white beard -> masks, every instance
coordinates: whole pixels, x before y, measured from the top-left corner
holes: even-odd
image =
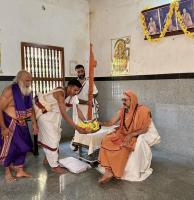
[[[23,86],[25,85],[21,82],[17,84],[19,85],[22,95],[23,94],[25,96],[29,96],[31,93],[31,87],[29,87]]]

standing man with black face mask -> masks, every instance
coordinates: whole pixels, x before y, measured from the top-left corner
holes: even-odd
[[[86,78],[85,75],[85,71],[84,66],[79,64],[79,65],[76,66],[75,69],[79,82],[82,84],[82,88],[80,90],[78,94],[79,102],[78,108],[79,106],[79,108],[82,112],[86,119],[89,117],[87,117],[88,109],[88,102],[89,84],[89,78]],[[91,118],[98,118],[98,107],[99,107],[97,102],[95,98],[97,97],[98,93],[98,91],[94,83],[93,94],[93,117]]]

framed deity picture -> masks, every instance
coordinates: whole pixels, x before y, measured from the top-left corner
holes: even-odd
[[[112,76],[129,75],[129,68],[130,50],[130,44],[131,40],[130,36],[126,36],[121,38],[111,39],[111,65],[112,69],[111,70],[111,74]]]
[[[147,27],[147,29],[150,35],[152,35],[159,34],[161,29],[161,27],[159,19],[159,9],[153,9],[155,10],[151,10],[145,13],[144,15]]]
[[[168,4],[167,6],[166,6],[159,8],[159,14],[160,18],[161,30],[163,29],[167,19],[167,17],[170,7]],[[170,25],[168,29],[168,32],[170,32],[174,31],[179,30],[179,25],[178,27],[177,19],[175,15],[175,12],[174,12],[172,17]]]
[[[194,0],[184,0],[186,1],[181,1],[179,7],[179,9],[183,18],[183,20],[185,24],[188,27],[186,28],[190,28],[194,27]]]
[[[159,37],[160,32],[162,31],[166,22],[168,13],[170,8],[170,4],[166,4],[161,6],[142,11],[143,16],[144,15],[147,28],[147,29],[149,33],[152,38],[156,38]],[[194,0],[180,0],[179,3],[179,10],[181,14],[184,23],[187,27],[189,32],[194,32]],[[169,36],[174,35],[183,34],[183,31],[182,31],[175,13],[173,13],[172,19],[171,19],[169,28],[165,36]]]

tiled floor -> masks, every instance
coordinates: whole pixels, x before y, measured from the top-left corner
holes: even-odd
[[[27,170],[33,174],[33,178],[29,179],[22,179],[10,184],[4,183],[3,171],[1,167],[0,172],[0,200],[68,200],[106,200],[128,200],[194,200],[194,164],[193,160],[173,155],[167,155],[167,154],[155,151],[153,157],[152,166],[154,170],[153,174],[148,179],[143,182],[136,183],[132,182],[114,180],[103,186],[98,185],[97,181],[100,175],[95,169],[91,169],[86,172],[77,175],[69,173],[60,176],[52,173],[49,168],[45,168],[42,164],[43,153],[40,150],[40,154],[37,158],[29,154],[27,162]],[[60,149],[61,157],[72,155],[68,143],[62,143]]]

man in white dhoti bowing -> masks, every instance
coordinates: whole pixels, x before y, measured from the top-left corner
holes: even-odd
[[[61,136],[61,122],[62,118],[72,126],[73,128],[82,133],[86,133],[85,130],[77,126],[74,122],[76,117],[78,117],[82,120],[85,120],[84,116],[77,106],[79,102],[77,95],[76,95],[79,91],[82,86],[78,80],[75,78],[68,82],[67,88],[58,88],[51,91],[46,94],[39,94],[35,99],[35,110],[37,118],[37,122],[39,126],[39,131],[38,141],[40,145],[42,145],[44,151],[46,156],[44,164],[47,160],[53,172],[61,174],[66,171],[62,168],[61,168],[58,162],[58,156],[59,144]],[[73,108],[73,120],[68,116],[67,111],[69,108]]]
[[[83,65],[77,65],[75,68],[79,82],[83,85],[82,86],[78,94],[79,102],[78,108],[79,106],[79,108],[82,112],[85,117],[86,118],[87,118],[88,108],[88,104],[89,86],[89,79],[85,77],[85,70]],[[94,83],[93,90],[93,118],[98,118],[98,106],[99,106],[95,98],[97,97],[98,93],[98,91]]]

